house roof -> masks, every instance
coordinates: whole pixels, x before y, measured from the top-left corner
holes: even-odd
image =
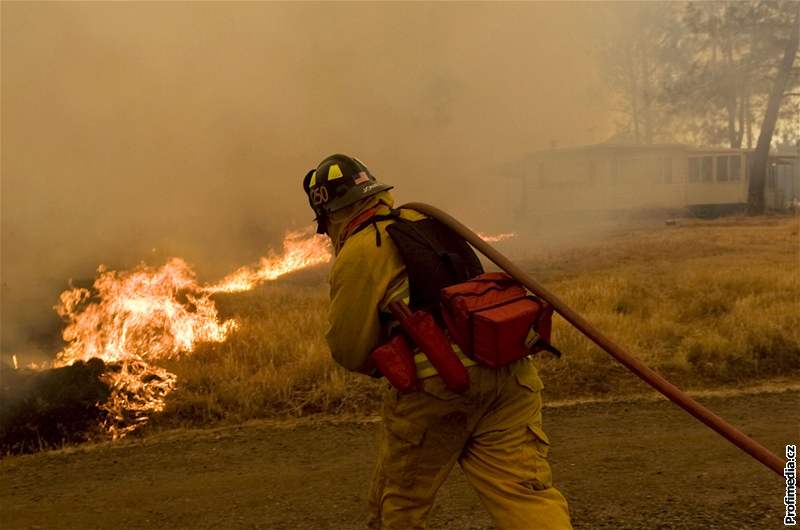
[[[755,149],[702,146],[693,146],[682,143],[640,144],[628,142],[606,142],[602,143],[545,149],[529,152],[520,159],[502,165],[498,173],[512,178],[522,176],[526,171],[524,166],[542,158],[567,156],[584,153],[589,154],[596,154],[601,156],[615,154],[623,155],[636,153],[678,151],[693,155],[707,154],[711,155],[718,154],[753,153]],[[781,161],[785,158],[798,158],[798,155],[787,155],[781,154]],[[769,158],[774,158],[777,154],[771,153]]]
[[[528,153],[524,158],[537,158],[542,156],[563,155],[575,154],[583,152],[608,153],[629,153],[634,152],[671,151],[675,150],[697,152],[752,152],[754,149],[741,149],[721,147],[693,146],[687,144],[679,143],[645,144],[629,143],[601,143],[539,150]]]

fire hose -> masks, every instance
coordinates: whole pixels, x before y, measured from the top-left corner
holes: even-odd
[[[781,459],[762,445],[692,398],[608,337],[549,290],[495,249],[462,223],[440,209],[424,203],[409,203],[400,207],[417,211],[446,225],[484,255],[496,265],[522,284],[534,294],[549,303],[556,312],[588,338],[634,374],[667,398],[746,453],[782,477],[784,464]]]

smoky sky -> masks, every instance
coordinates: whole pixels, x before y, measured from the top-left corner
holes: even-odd
[[[381,180],[394,184],[397,201],[422,200],[445,207],[481,230],[505,230],[510,224],[509,181],[500,168],[531,151],[549,146],[602,141],[611,129],[606,90],[594,53],[605,7],[600,4],[318,3],[2,2],[2,353],[27,349],[58,322],[52,307],[69,280],[91,279],[98,264],[127,268],[141,261],[159,265],[168,256],[183,256],[207,279],[250,262],[280,242],[284,230],[306,226],[312,218],[300,185],[304,173],[328,154],[342,152],[359,156]]]

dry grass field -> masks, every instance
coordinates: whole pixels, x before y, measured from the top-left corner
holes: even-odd
[[[528,270],[602,330],[680,386],[692,388],[745,385],[757,380],[800,373],[800,241],[798,217],[731,218],[709,221],[681,220],[675,225],[621,233],[590,246],[543,256],[523,262]],[[330,360],[323,338],[326,327],[327,286],[277,282],[248,293],[217,297],[222,315],[240,318],[241,327],[227,343],[202,346],[194,355],[165,367],[179,375],[178,389],[169,397],[167,411],[153,423],[164,426],[243,421],[255,418],[367,414],[374,412],[381,382],[346,373]],[[540,362],[548,400],[642,392],[646,388],[608,356],[560,319],[556,320],[553,341],[565,354],[559,361],[545,356]]]

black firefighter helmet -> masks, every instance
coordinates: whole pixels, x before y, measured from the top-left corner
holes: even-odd
[[[318,226],[317,233],[326,233],[326,215],[351,205],[363,199],[393,188],[378,181],[364,164],[356,158],[341,154],[334,154],[323,160],[316,169],[309,171],[304,178],[303,187],[308,197],[311,206],[315,213]]]

